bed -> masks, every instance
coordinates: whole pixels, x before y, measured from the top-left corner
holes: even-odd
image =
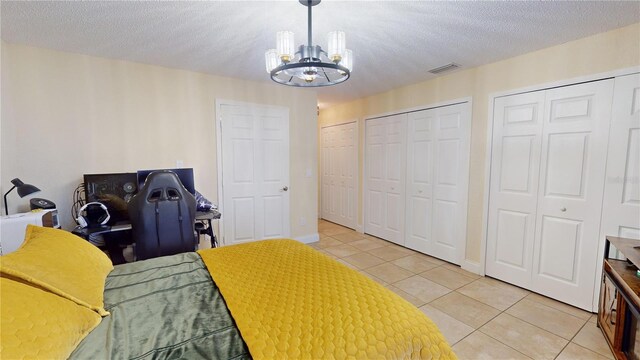
[[[113,267],[106,256],[83,240],[63,231],[29,226],[22,249],[0,258],[2,315],[0,358],[141,359],[222,359],[429,358],[456,358],[435,324],[416,308],[379,284],[305,245],[293,240],[268,240],[152,259]]]

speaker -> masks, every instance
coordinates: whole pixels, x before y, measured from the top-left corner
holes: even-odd
[[[129,221],[127,206],[127,202],[138,192],[137,179],[137,173],[112,173],[108,174],[84,174],[85,198],[87,202],[99,202],[105,205],[110,213],[112,222],[125,221]]]
[[[54,209],[56,208],[56,204],[49,200],[41,198],[34,198],[30,199],[30,208],[31,210],[40,209]]]

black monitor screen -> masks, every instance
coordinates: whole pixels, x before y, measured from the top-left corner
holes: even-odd
[[[142,188],[146,179],[151,172],[158,171],[167,170],[176,173],[186,190],[195,196],[194,175],[193,168],[182,168],[178,169],[161,169],[145,170],[141,170],[137,171],[138,188]]]
[[[137,183],[137,173],[112,173],[108,174],[84,174],[85,202],[100,202],[106,206],[110,215],[109,224],[114,224],[121,221],[127,221],[129,218],[127,204],[132,196],[136,194],[138,190]],[[99,210],[97,213],[102,214]],[[88,213],[87,216],[92,216]]]

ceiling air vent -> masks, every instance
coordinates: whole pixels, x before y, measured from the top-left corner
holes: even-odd
[[[449,71],[459,68],[460,68],[460,65],[455,63],[450,63],[443,66],[438,67],[430,70],[427,72],[434,74],[440,74]]]

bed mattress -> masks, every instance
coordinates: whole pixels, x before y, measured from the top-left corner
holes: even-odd
[[[93,331],[86,336],[71,355],[71,359],[249,359],[368,359],[377,358],[452,359],[456,356],[434,323],[415,307],[379,284],[317,251],[294,240],[281,239],[260,241],[147,260],[118,266],[108,275],[104,292],[105,308],[109,313]]]

